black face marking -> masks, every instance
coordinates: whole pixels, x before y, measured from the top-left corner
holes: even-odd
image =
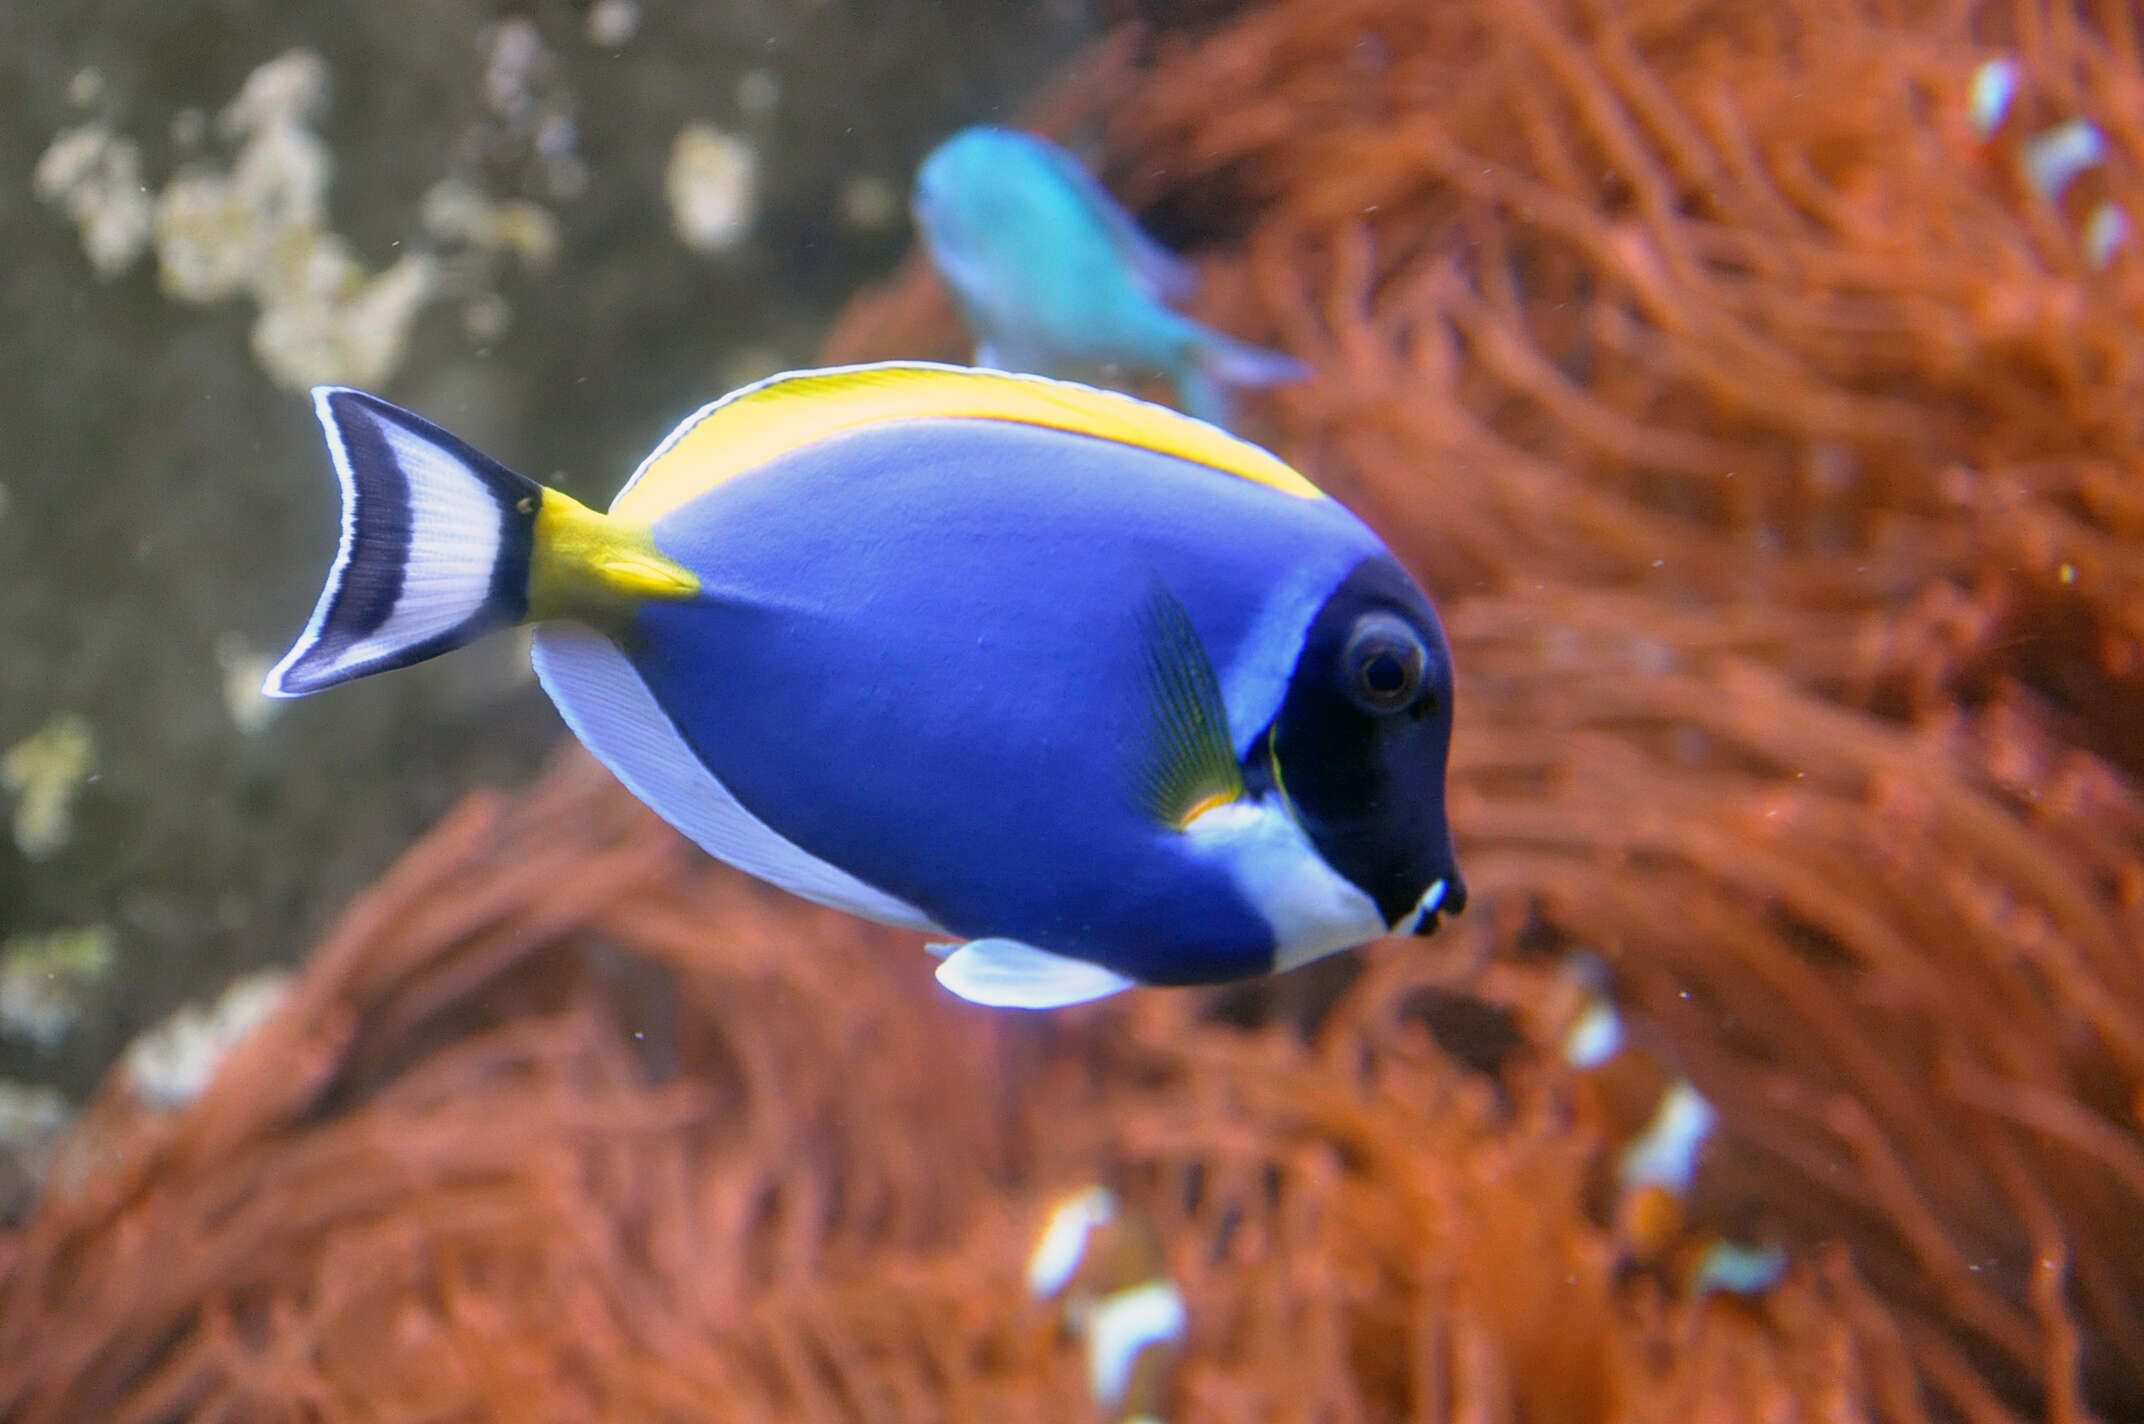
[[[1255,791],[1275,783],[1326,864],[1372,897],[1387,923],[1405,928],[1436,881],[1445,882],[1440,904],[1422,917],[1418,933],[1432,931],[1441,912],[1459,913],[1467,896],[1455,862],[1443,800],[1451,721],[1451,674],[1449,649],[1427,597],[1390,557],[1377,557],[1358,565],[1328,599],[1311,624],[1282,706],[1263,738],[1267,756],[1251,758],[1246,779],[1256,775]]]

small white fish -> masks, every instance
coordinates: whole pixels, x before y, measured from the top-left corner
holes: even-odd
[[[1189,1320],[1183,1295],[1167,1272],[1159,1243],[1149,1225],[1106,1187],[1094,1186],[1065,1197],[1053,1208],[1028,1265],[1029,1290],[1038,1300],[1061,1300],[1065,1322],[1086,1348],[1089,1391],[1097,1407],[1118,1424],[1158,1424]]]

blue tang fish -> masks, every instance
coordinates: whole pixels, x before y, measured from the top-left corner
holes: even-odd
[[[942,947],[941,982],[971,1001],[1037,1007],[1084,1001],[1137,984],[1216,982],[1265,974],[1394,932],[1427,933],[1465,901],[1442,802],[1453,699],[1449,652],[1432,605],[1369,528],[1269,452],[1160,406],[1043,377],[897,363],[784,375],[734,393],[687,418],[643,463],[604,515],[519,475],[421,418],[361,391],[321,387],[313,395],[345,501],[339,549],[311,621],[264,689],[288,697],[434,656],[500,626],[535,621],[535,670],[574,733],[641,799],[713,855],[808,899],[959,941]]]
[[[1264,386],[1304,378],[1308,370],[1293,358],[1236,341],[1171,309],[1196,287],[1192,269],[1145,234],[1078,160],[1057,145],[1030,134],[993,127],[971,127],[948,139],[925,160],[918,174],[911,208],[927,248],[978,341],[977,365],[1061,375],[1079,374],[1083,368],[1116,365],[1170,376],[1189,412],[1220,425],[1228,422],[1230,386]]]

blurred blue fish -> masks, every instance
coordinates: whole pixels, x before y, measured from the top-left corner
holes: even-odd
[[[961,131],[936,149],[919,168],[912,210],[933,261],[954,295],[977,342],[977,365],[1061,375],[1111,365],[1164,374],[1174,382],[1186,411],[1216,424],[1228,424],[1230,387],[1260,387],[1302,379],[1309,369],[1292,357],[1237,341],[1173,310],[1197,285],[1190,267],[1143,232],[1076,157],[1034,135],[981,125]]]
[[[1042,377],[907,363],[773,378],[701,409],[658,445],[604,515],[513,472],[417,416],[360,391],[321,387],[314,398],[345,501],[340,547],[312,620],[264,690],[290,697],[438,655],[498,627],[534,621],[537,674],[574,733],[644,801],[714,855],[811,900],[956,939],[941,947],[940,982],[974,1002],[1046,1008],[1146,983],[1214,982],[1269,973],[1391,933],[1428,933],[1465,903],[1442,800],[1452,708],[1450,654],[1430,603],[1369,528],[1270,453],[1161,406]]]

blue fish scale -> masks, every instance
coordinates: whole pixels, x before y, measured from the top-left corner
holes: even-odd
[[[1239,659],[1277,656],[1260,640],[1295,639],[1346,572],[1382,546],[1337,503],[1296,497],[1173,456],[1068,432],[994,420],[934,419],[893,422],[824,439],[717,487],[658,521],[657,546],[705,580],[699,601],[645,605],[630,656],[688,743],[748,810],[806,851],[908,902],[961,937],[1003,936],[1094,961],[1148,982],[1200,982],[1266,972],[1274,937],[1224,870],[1143,814],[1132,783],[1143,726],[1140,615],[1157,576],[1183,603],[1226,687]],[[1280,651],[1279,676],[1294,662],[1293,646]]]

